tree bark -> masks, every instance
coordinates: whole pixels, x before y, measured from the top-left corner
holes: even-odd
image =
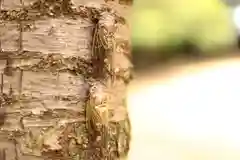
[[[129,70],[131,66],[129,61],[123,54],[124,47],[123,43],[117,44],[115,37],[116,30],[112,29],[118,27],[121,18],[109,8],[103,7],[88,7],[74,4],[69,0],[1,0],[0,28],[0,68],[2,77],[1,86],[1,106],[4,110],[5,119],[0,131],[0,149],[2,149],[0,156],[5,156],[7,160],[13,159],[20,160],[40,160],[49,159],[56,160],[109,159],[113,160],[126,156],[129,150],[130,132],[131,128],[125,104],[125,88],[130,77]],[[120,62],[116,57],[123,57]],[[97,37],[97,42],[92,40]],[[119,47],[123,49],[117,51]]]

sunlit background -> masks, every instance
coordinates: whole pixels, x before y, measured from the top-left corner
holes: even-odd
[[[183,40],[190,40],[203,50],[207,50],[217,45],[221,45],[225,46],[234,43],[236,36],[234,28],[235,27],[233,15],[236,5],[229,5],[234,3],[229,0],[202,0],[197,2],[189,0],[161,0],[163,1],[155,0],[135,0],[133,5],[132,28],[132,38],[134,46],[139,45],[145,45],[156,46],[162,45],[175,46],[181,44]],[[235,21],[237,19],[235,15]],[[226,3],[226,1],[230,3]]]
[[[179,64],[173,64],[163,69],[155,67],[155,70],[147,70],[142,74],[136,70],[136,75],[134,80],[130,83],[128,91],[128,106],[132,127],[132,141],[128,160],[144,160],[148,159],[157,160],[240,160],[240,129],[238,125],[240,121],[240,56],[229,57],[227,55],[226,58],[214,59],[196,63],[191,62]],[[211,54],[210,50],[215,50],[214,54],[220,53],[222,48],[229,48],[229,55],[232,47],[237,44],[240,16],[238,5],[233,1],[203,0],[199,1],[183,0],[153,1],[135,0],[132,19],[132,38],[133,48],[139,48],[143,49],[147,48],[163,46],[172,47],[181,46],[186,40],[190,41],[202,51],[201,54]],[[143,61],[147,60],[148,56],[146,56],[142,60],[136,51],[133,55],[134,62]],[[146,49],[146,55],[150,54],[150,50]],[[240,54],[236,50],[236,55]]]

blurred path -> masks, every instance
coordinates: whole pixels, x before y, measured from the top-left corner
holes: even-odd
[[[144,160],[148,159],[155,160],[240,160],[240,127],[239,129],[240,115],[240,58],[230,58],[217,61],[213,60],[202,63],[194,64],[189,64],[185,66],[178,66],[170,68],[167,72],[150,74],[148,78],[143,79],[138,77],[129,88],[129,97],[128,102],[130,117],[133,127],[133,137],[129,156],[127,160]]]

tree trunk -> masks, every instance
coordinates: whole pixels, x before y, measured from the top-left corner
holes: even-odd
[[[122,25],[122,18],[106,7],[88,7],[74,3],[69,0],[1,0],[0,29],[0,43],[1,95],[1,107],[5,114],[5,119],[0,131],[0,158],[5,157],[6,160],[61,160],[85,160],[118,159],[127,155],[129,148],[130,134],[131,128],[125,104],[125,89],[127,82],[130,78],[130,63],[124,54],[128,41],[116,39],[116,28]]]

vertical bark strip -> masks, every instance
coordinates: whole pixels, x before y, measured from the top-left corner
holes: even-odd
[[[0,149],[0,160],[6,160],[6,150],[4,149]]]
[[[3,73],[1,73],[1,95],[3,94],[3,90],[4,84],[3,86],[4,82]]]
[[[2,4],[3,0],[0,0],[0,14],[2,11]],[[2,52],[2,47],[1,42],[2,44],[1,39],[0,37],[0,39],[0,55]],[[1,35],[1,34],[0,33],[0,35]]]

